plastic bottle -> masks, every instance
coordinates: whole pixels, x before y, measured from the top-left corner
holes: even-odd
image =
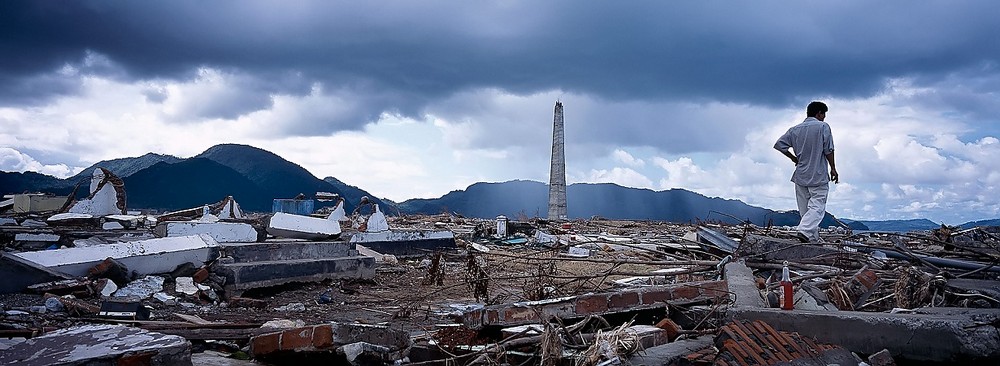
[[[788,267],[788,261],[783,262],[782,277],[780,283],[782,290],[781,308],[784,310],[791,310],[794,308],[793,299],[793,285],[790,279],[790,275]]]

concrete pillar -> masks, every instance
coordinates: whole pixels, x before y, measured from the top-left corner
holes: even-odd
[[[553,135],[549,190],[548,219],[568,220],[567,209],[565,168],[564,137],[564,129],[563,106],[561,101],[557,101],[554,110]]]

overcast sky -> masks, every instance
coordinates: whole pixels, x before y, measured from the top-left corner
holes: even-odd
[[[771,146],[786,129],[804,119],[807,102],[821,99],[831,107],[827,120],[833,130],[841,182],[831,189],[828,211],[840,217],[871,220],[921,218],[951,224],[1000,216],[1000,20],[1000,1],[689,1],[685,2],[519,1],[323,1],[0,1],[0,171],[34,171],[65,178],[98,161],[155,152],[187,158],[219,143],[247,144],[271,151],[322,177],[332,176],[388,199],[433,198],[479,181],[496,182],[520,179],[548,182],[554,101],[565,103],[567,182],[606,182],[656,190],[680,188],[778,210],[795,209],[790,162]]]

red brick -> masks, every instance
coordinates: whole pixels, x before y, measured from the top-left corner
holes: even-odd
[[[489,309],[485,311],[485,319],[484,324],[491,325],[495,325],[500,323],[500,314],[499,310],[495,309]]]
[[[197,270],[192,276],[193,277],[193,281],[197,283],[202,283],[207,279],[209,275],[209,271],[206,268],[202,267]]]
[[[265,334],[254,337],[251,342],[251,353],[256,356],[268,354],[279,350],[280,346],[281,333],[279,332],[273,333]]]
[[[154,352],[144,352],[146,353],[129,354],[123,355],[118,358],[115,363],[116,366],[153,366],[153,357],[158,353]]]
[[[324,325],[318,325],[313,328],[313,337],[312,335],[313,342],[313,346],[319,349],[327,348],[333,346],[333,332],[332,325],[328,324]]]
[[[480,309],[473,310],[463,313],[462,317],[462,321],[466,326],[473,327],[478,327],[482,325],[483,321],[483,316],[484,310]]]
[[[658,303],[665,302],[672,299],[672,295],[670,289],[656,289],[654,290],[649,290],[641,292],[641,301],[643,305],[648,305]]]
[[[313,342],[312,336],[313,336],[313,327],[304,327],[302,328],[298,328],[286,330],[281,334],[280,350],[299,350],[311,347]]]
[[[729,294],[728,289],[728,285],[726,281],[711,281],[703,284],[702,294],[705,296],[714,297],[728,297]]]
[[[701,290],[699,287],[691,286],[683,286],[672,289],[672,299],[695,299],[701,295]]]
[[[609,304],[609,308],[614,309],[619,309],[636,307],[636,306],[640,305],[639,293],[635,292],[626,292],[622,293],[616,293],[611,295],[608,300]]]
[[[667,337],[669,341],[673,341],[679,336],[680,332],[683,328],[677,324],[669,318],[665,318],[657,323],[656,327],[663,329],[667,333]]]
[[[592,295],[585,295],[577,298],[575,302],[575,311],[577,315],[585,315],[596,314],[607,311],[609,303],[607,294],[594,294]]]
[[[537,314],[535,313],[535,309],[523,307],[506,307],[503,312],[503,320],[504,324],[521,323],[528,321],[534,321],[538,320]]]

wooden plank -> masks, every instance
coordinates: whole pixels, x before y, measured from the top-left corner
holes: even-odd
[[[173,313],[173,315],[186,321],[195,324],[201,325],[224,324],[224,323],[208,321],[196,315],[190,315],[179,313]]]
[[[156,332],[165,334],[181,336],[189,340],[248,340],[253,337],[261,334],[272,333],[277,330],[273,328],[268,328],[264,329],[260,328],[224,329],[202,328],[199,329],[165,329],[155,330]]]

